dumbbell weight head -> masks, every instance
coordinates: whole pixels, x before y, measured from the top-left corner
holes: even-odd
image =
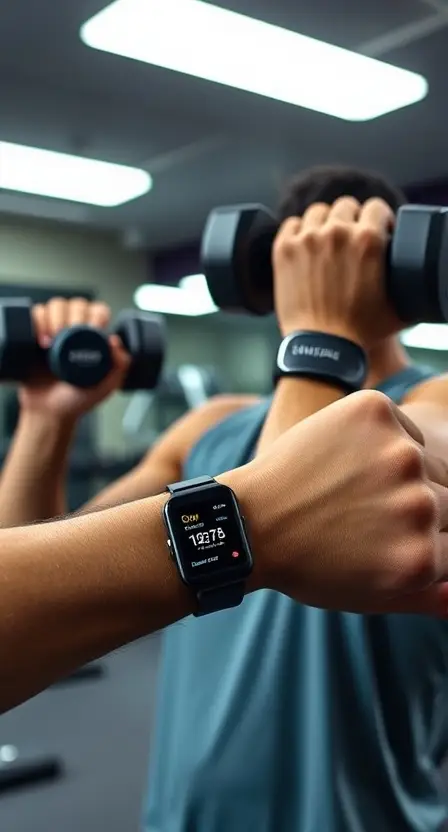
[[[153,314],[130,309],[122,312],[115,321],[113,332],[119,336],[125,348],[131,356],[131,365],[129,371],[122,387],[123,391],[152,390],[157,386],[163,365],[166,343],[165,328],[163,318]]]
[[[32,317],[32,303],[30,299],[8,299],[0,300],[0,380],[20,382],[29,378],[33,371],[39,352],[35,338]]]
[[[448,208],[409,205],[400,209],[389,247],[386,271],[386,288],[388,297],[395,312],[403,324],[415,324],[419,322],[448,322]]]
[[[103,381],[112,369],[112,359],[107,337],[105,333],[92,327],[84,326],[75,326],[58,333],[47,353],[48,366],[54,376],[74,386],[81,388],[87,388],[95,386]]]
[[[256,204],[247,205],[222,207],[212,211],[208,218],[203,235],[201,249],[201,263],[213,301],[221,310],[229,312],[239,312],[244,311],[259,315],[269,314],[273,309],[273,281],[271,259],[272,245],[279,226],[272,214],[263,206]]]
[[[267,314],[273,310],[271,248],[278,226],[268,210],[257,204],[214,209],[208,218],[202,241],[202,267],[207,279],[209,290],[217,306],[225,311],[243,311],[259,314]],[[448,209],[443,207],[408,205],[399,210],[394,231],[388,247],[385,268],[386,291],[391,304],[400,320],[409,325],[421,322],[448,322]]]

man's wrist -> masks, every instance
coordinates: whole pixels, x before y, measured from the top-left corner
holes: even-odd
[[[194,611],[195,599],[193,591],[183,583],[178,569],[170,554],[167,542],[167,532],[163,516],[164,507],[169,498],[168,492],[152,497],[73,516],[69,521],[76,533],[76,548],[91,538],[98,559],[106,553],[108,562],[121,564],[125,574],[122,579],[123,603],[128,599],[130,608],[139,607],[143,612],[143,621],[151,621],[152,612],[156,612],[159,627],[164,627]],[[145,635],[144,628],[136,636]]]
[[[307,331],[343,338],[356,344],[366,350],[366,343],[360,332],[354,327],[350,327],[347,322],[329,321],[318,321],[314,319],[304,319],[297,320],[292,324],[289,322],[285,325],[280,324],[281,333],[284,338],[293,333]]]
[[[278,379],[275,394],[277,397],[284,396],[289,400],[291,398],[296,401],[299,394],[301,398],[301,402],[310,400],[313,404],[313,412],[329,405],[336,401],[345,398],[345,393],[336,382],[333,384],[328,381],[310,378],[303,376],[285,376]]]
[[[48,433],[54,436],[71,438],[76,428],[78,420],[77,416],[72,414],[61,414],[46,410],[21,406],[19,416],[18,425],[19,429],[26,428],[27,432],[30,431],[42,434]]]
[[[64,470],[67,463],[70,449],[74,438],[77,422],[70,418],[62,418],[50,413],[45,414],[37,411],[22,410],[19,415],[18,423],[14,438],[14,445],[32,455],[33,461],[45,467],[49,465],[54,469]]]
[[[274,575],[275,567],[271,557],[272,550],[269,544],[269,517],[264,510],[260,490],[257,486],[257,479],[251,475],[251,464],[242,467],[215,477],[218,482],[231,488],[235,494],[241,513],[244,518],[248,536],[248,540],[253,558],[253,570],[246,582],[246,592],[251,592],[270,587],[275,581]]]
[[[366,351],[358,344],[347,338],[325,332],[313,330],[302,330],[293,332],[282,340],[278,352],[275,373],[275,381],[282,377],[297,376],[303,378],[309,378],[334,387],[339,387],[346,395],[362,389],[366,379],[368,368],[368,361]]]
[[[144,535],[145,539],[143,547],[143,558],[147,558],[148,543],[149,539],[155,551],[159,553],[158,559],[161,570],[161,584],[160,595],[163,595],[162,590],[166,591],[166,603],[169,610],[172,606],[179,611],[180,617],[184,617],[192,613],[195,607],[195,600],[194,591],[183,582],[179,570],[170,553],[167,531],[163,515],[165,506],[170,497],[166,491],[161,494],[135,504],[144,507],[145,518],[143,524]],[[152,594],[153,588],[151,584],[148,588],[149,593]],[[139,536],[139,548],[141,548],[140,540],[143,542],[143,537]],[[158,518],[158,522],[154,525],[154,517]]]

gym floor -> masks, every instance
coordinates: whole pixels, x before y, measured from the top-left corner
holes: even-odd
[[[103,662],[106,671],[103,677],[55,687],[2,717],[0,725],[0,745],[12,743],[24,754],[36,752],[60,754],[66,770],[60,779],[16,789],[0,796],[0,832],[94,832],[138,832],[146,776],[160,638],[155,636],[136,643],[107,657]]]

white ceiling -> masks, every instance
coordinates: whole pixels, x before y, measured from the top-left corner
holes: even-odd
[[[317,38],[369,54],[423,74],[429,81],[430,91],[426,101],[371,122],[353,124],[232,89],[88,49],[79,41],[79,25],[108,3],[104,0],[8,0],[0,4],[0,139],[95,157],[149,169],[154,178],[154,190],[146,196],[115,209],[87,207],[0,191],[0,213],[52,219],[117,230],[133,242],[142,240],[149,248],[158,250],[198,238],[207,212],[216,204],[240,201],[275,202],[278,187],[290,173],[310,164],[336,161],[367,165],[392,176],[400,184],[447,176],[448,122],[446,99],[448,35],[448,2],[442,0],[298,0],[224,0],[218,4]]]

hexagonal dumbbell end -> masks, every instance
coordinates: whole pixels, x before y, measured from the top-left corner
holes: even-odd
[[[386,274],[386,288],[388,297],[393,308],[400,320],[409,325],[421,322],[446,322],[448,318],[448,209],[436,206],[408,205],[399,210],[393,235],[389,247]]]
[[[201,268],[206,277],[209,290],[214,302],[221,310],[229,312],[248,312],[258,315],[265,315],[273,311],[273,281],[271,259],[272,244],[278,229],[278,223],[268,209],[259,204],[248,204],[216,208],[210,214],[207,220],[201,243]]]
[[[162,369],[166,346],[166,333],[164,320],[161,316],[146,312],[142,312],[130,309],[120,313],[113,328],[113,333],[118,335],[122,341],[124,346],[131,356],[132,360],[130,368],[122,388],[124,391],[151,390],[157,386]]]
[[[0,381],[25,381],[32,373],[34,361],[38,353],[32,317],[32,300],[25,298],[6,298],[0,300]]]

